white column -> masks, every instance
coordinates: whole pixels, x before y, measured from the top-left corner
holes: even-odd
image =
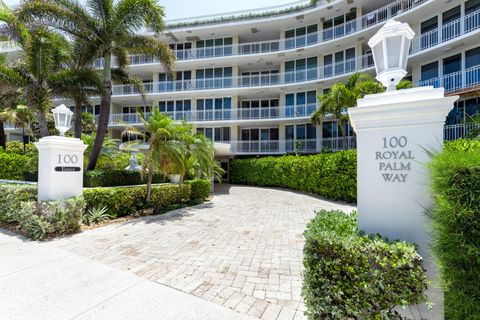
[[[368,96],[358,101],[358,107],[349,109],[350,119],[357,136],[357,183],[358,225],[368,233],[379,233],[391,239],[403,239],[419,245],[419,253],[423,256],[429,279],[433,280],[436,272],[430,253],[430,237],[428,232],[429,224],[425,210],[431,206],[431,196],[429,192],[429,179],[426,165],[430,160],[427,151],[441,150],[443,143],[443,134],[445,119],[458,97],[444,97],[444,88],[421,87],[412,89],[395,91]],[[438,306],[442,306],[442,294],[437,290],[429,290],[428,294],[437,307],[432,313],[428,313],[428,319],[443,319],[443,312]]]
[[[65,199],[82,195],[83,191],[83,154],[87,146],[79,139],[56,136],[49,136],[39,140],[35,145],[39,152],[38,175],[38,200],[44,201]]]

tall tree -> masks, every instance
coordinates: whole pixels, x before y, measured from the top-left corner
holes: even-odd
[[[101,105],[97,133],[94,147],[87,167],[89,171],[95,168],[102,146],[108,126],[112,91],[112,56],[116,55],[120,69],[128,65],[128,53],[142,53],[156,57],[164,66],[167,72],[173,77],[174,55],[167,45],[155,38],[150,36],[138,34],[143,28],[149,28],[156,33],[164,31],[164,10],[157,0],[120,0],[115,2],[111,0],[87,0],[84,6],[73,0],[52,0],[46,1],[28,0],[19,8],[17,15],[24,21],[36,21],[70,35],[78,41],[88,43],[97,56],[103,57],[103,72],[104,92],[101,97]]]
[[[332,115],[337,121],[342,137],[343,150],[347,148],[346,137],[347,126],[349,119],[347,109],[357,106],[357,100],[362,98],[366,95],[384,92],[385,88],[372,75],[365,73],[354,73],[345,83],[339,82],[335,84],[331,87],[329,92],[319,96],[320,105],[318,109],[311,115],[311,121],[316,124],[321,124],[326,116]],[[398,84],[397,89],[411,88],[414,85],[409,81],[403,80]]]
[[[39,126],[41,137],[49,135],[47,115],[52,107],[51,82],[63,68],[63,64],[67,61],[69,52],[67,40],[59,34],[53,32],[45,27],[33,27],[29,28],[18,20],[16,15],[8,10],[0,9],[0,20],[6,23],[12,39],[18,42],[23,51],[21,60],[13,65],[4,64],[0,66],[0,85],[19,91],[20,90],[27,105],[31,108],[34,113]]]
[[[33,121],[34,115],[28,107],[24,105],[18,105],[18,106],[4,109],[6,110],[0,112],[0,121],[4,121],[9,123],[13,125],[17,128],[22,128],[22,137],[24,153],[26,153],[26,144],[25,142],[26,134],[31,135],[32,133],[30,125]]]

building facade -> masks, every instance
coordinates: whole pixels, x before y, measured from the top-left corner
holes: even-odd
[[[477,94],[480,83],[480,0],[321,0],[316,2],[296,3],[285,7],[265,8],[261,10],[171,21],[163,34],[155,35],[147,30],[142,31],[169,43],[177,58],[175,80],[170,79],[161,65],[154,58],[143,55],[130,55],[129,72],[143,80],[146,93],[144,97],[131,85],[114,84],[108,135],[112,138],[129,139],[121,134],[126,123],[141,127],[138,110],[148,113],[154,107],[178,120],[185,120],[193,124],[195,130],[203,133],[217,143],[218,156],[223,162],[232,156],[301,153],[315,153],[325,148],[332,150],[356,147],[352,131],[347,127],[348,139],[342,139],[335,119],[327,117],[321,125],[311,124],[310,115],[318,106],[318,95],[326,92],[334,83],[344,81],[355,71],[374,73],[373,57],[367,42],[389,18],[410,24],[416,34],[413,40],[408,65],[408,78],[419,86],[444,86],[448,94],[461,94],[460,99],[446,121],[445,138],[451,140],[463,136],[472,125],[466,123],[470,116],[480,112],[480,99]],[[0,51],[15,52],[14,43],[2,43]],[[99,99],[92,98],[95,106],[85,110],[94,114],[99,112]],[[18,130],[6,127],[11,139],[18,138]],[[100,69],[103,63],[101,59],[94,64]]]

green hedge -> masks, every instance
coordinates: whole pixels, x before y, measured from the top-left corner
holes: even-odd
[[[109,214],[115,217],[127,216],[133,214],[137,211],[144,209],[151,208],[158,210],[167,207],[176,203],[184,203],[190,200],[191,187],[187,184],[179,185],[167,184],[153,186],[150,204],[146,200],[146,186],[119,187],[91,188],[84,189],[83,196],[89,209],[97,207],[99,208],[106,207]]]
[[[37,190],[36,186],[22,185],[0,185],[0,222],[16,225],[23,234],[35,240],[40,240],[60,235],[64,235],[76,232],[80,229],[82,216],[85,208],[85,203],[82,197],[59,201],[37,202]]]
[[[194,200],[203,200],[207,199],[210,195],[211,187],[211,181],[202,179],[194,179],[196,180],[185,181],[185,183],[190,185],[191,187],[191,199]]]
[[[0,152],[0,179],[13,180],[23,180],[23,173],[26,167],[28,159],[28,156],[23,155],[10,152]]]
[[[104,171],[89,171],[85,172],[84,177],[84,187],[104,187],[123,186],[140,185],[146,183],[146,176],[144,180],[141,179],[141,173],[136,171],[116,170],[106,170]],[[154,174],[153,179],[153,183],[161,183],[165,182],[164,176],[160,174]]]
[[[397,242],[389,243],[378,237],[363,236],[357,229],[356,214],[347,215],[339,211],[320,211],[313,220],[309,223],[305,232],[304,263],[304,280],[302,293],[307,309],[307,315],[310,320],[331,319],[400,319],[394,307],[421,303],[426,301],[425,291],[427,287],[427,281],[425,271],[422,265],[422,259],[416,252],[414,245],[403,242]]]
[[[238,159],[233,160],[230,172],[232,183],[241,184],[287,188],[315,193],[330,199],[352,202],[356,202],[357,183],[356,174],[357,170],[356,163],[356,150],[348,150],[334,153],[325,153],[316,155],[304,156],[291,156]]]
[[[430,165],[432,181],[432,191],[434,202],[431,214],[433,231],[433,251],[440,268],[440,276],[445,293],[445,319],[458,320],[480,319],[480,141],[472,141],[460,140],[447,145],[443,152],[435,156]]]

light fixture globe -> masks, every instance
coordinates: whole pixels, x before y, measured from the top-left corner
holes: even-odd
[[[52,110],[52,112],[54,116],[55,128],[60,132],[60,136],[65,136],[65,132],[67,132],[71,127],[71,123],[73,112],[63,104],[61,104]]]
[[[415,34],[411,27],[406,23],[401,23],[391,18],[369,41],[368,44],[372,49],[373,56],[377,74],[376,79],[386,87],[388,92],[395,90],[397,85],[407,73],[406,68],[411,42]]]

